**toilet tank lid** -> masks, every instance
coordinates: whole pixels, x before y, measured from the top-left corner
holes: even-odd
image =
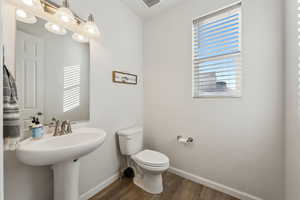
[[[141,127],[135,126],[137,127],[133,127],[125,129],[124,129],[117,131],[117,134],[120,136],[128,136],[132,135],[141,134],[143,132],[143,128]]]

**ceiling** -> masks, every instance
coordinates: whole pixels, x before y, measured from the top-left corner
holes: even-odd
[[[175,6],[180,3],[185,1],[187,0],[160,0],[160,3],[155,5],[152,7],[151,8],[147,7],[143,0],[121,0],[124,4],[128,6],[134,13],[144,19],[148,19],[156,15],[161,13],[174,6]]]
[[[149,8],[143,1],[144,0],[119,0],[122,2],[134,12],[135,14],[143,19],[148,19],[165,11],[172,7],[173,7],[182,2],[186,1],[188,0],[160,0],[160,3],[153,6],[154,7]],[[49,0],[56,3],[60,5],[62,4],[63,0]],[[70,2],[72,8],[72,1],[75,1],[73,0],[71,1]]]

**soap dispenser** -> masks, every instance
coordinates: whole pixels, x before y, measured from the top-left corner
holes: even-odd
[[[38,117],[33,117],[32,124],[32,138],[34,139],[38,139],[42,138],[42,137],[44,134],[44,129],[42,124],[40,124],[39,119]]]

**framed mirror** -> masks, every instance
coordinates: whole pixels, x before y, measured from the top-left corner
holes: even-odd
[[[28,131],[33,116],[37,116],[42,124],[49,124],[54,117],[59,120],[82,121],[88,121],[90,116],[89,112],[90,82],[90,50],[89,43],[81,43],[74,40],[71,33],[67,33],[64,35],[55,34],[48,31],[45,27],[46,21],[42,19],[38,18],[37,22],[33,24],[24,23],[20,21],[16,22],[16,49],[15,53],[16,61],[16,81],[18,89],[21,112],[21,118],[23,122],[23,131]]]

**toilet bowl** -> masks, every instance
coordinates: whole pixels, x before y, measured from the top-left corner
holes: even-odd
[[[137,167],[135,167],[135,172],[134,183],[145,191],[154,194],[158,194],[162,192],[163,188],[162,173],[169,168],[169,158],[165,155],[159,152],[151,150],[143,150],[143,130],[140,126],[127,129],[121,130],[117,132],[119,138],[119,142],[120,148],[122,154],[128,156],[133,160]]]
[[[168,169],[169,167],[169,158],[163,154],[162,153],[150,150],[144,150],[132,156],[132,158],[141,170],[137,172],[135,177],[134,178],[134,183],[141,188],[147,192],[154,194],[158,194],[162,192],[163,188],[162,173]]]

